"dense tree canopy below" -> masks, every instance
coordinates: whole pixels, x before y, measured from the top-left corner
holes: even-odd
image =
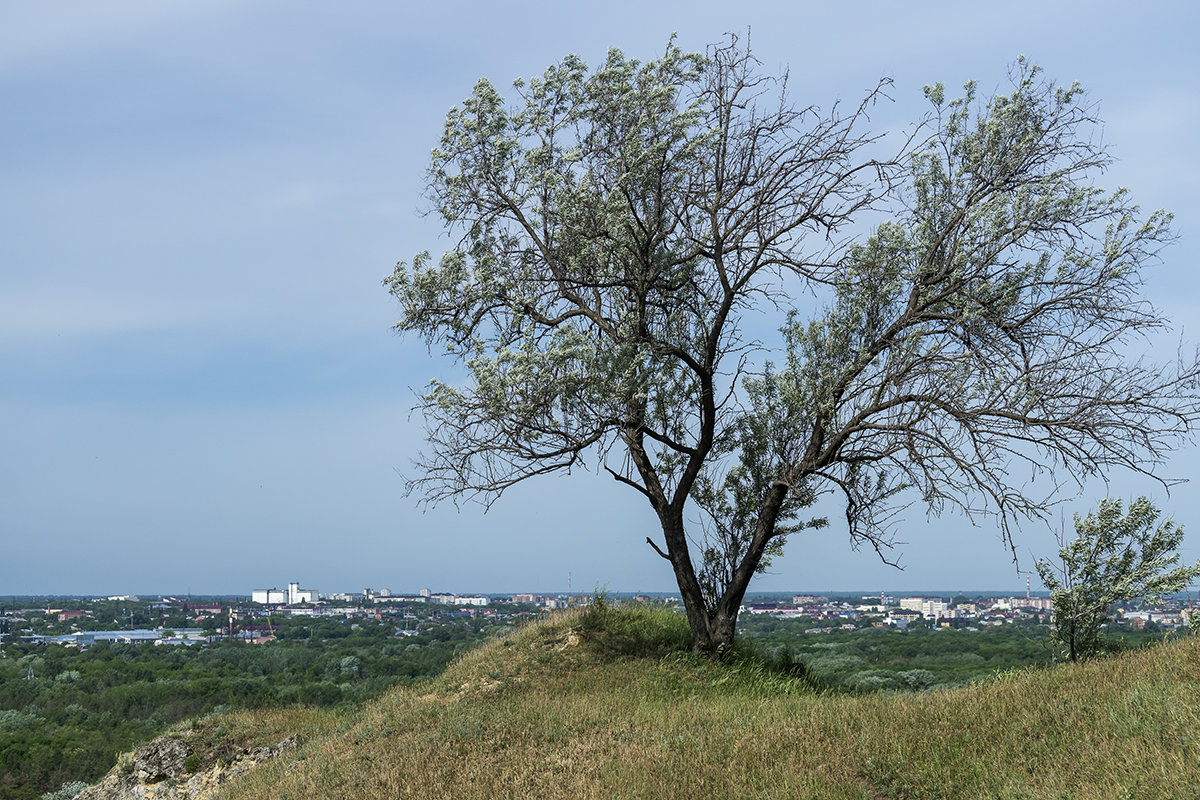
[[[0,665],[0,800],[34,800],[66,783],[97,780],[114,765],[118,755],[162,733],[171,723],[222,709],[329,706],[360,702],[397,685],[409,684],[439,674],[454,656],[494,634],[497,625],[454,617],[430,624],[418,634],[396,639],[394,625],[365,620],[358,626],[345,619],[290,618],[274,620],[281,639],[265,646],[234,642],[198,646],[103,643],[84,650],[56,645],[30,645],[6,639]]]
[[[429,197],[455,241],[438,259],[425,252],[397,266],[388,286],[402,306],[397,330],[417,332],[468,369],[465,383],[432,381],[422,399],[430,447],[417,459],[410,488],[431,501],[475,495],[490,502],[519,480],[591,463],[645,497],[661,524],[662,540],[649,542],[671,565],[688,612],[696,649],[712,650],[731,640],[745,588],[792,532],[827,522],[801,517],[818,493],[840,493],[851,540],[887,552],[891,521],[912,502],[998,515],[1006,538],[1015,520],[1042,516],[1059,487],[1118,467],[1152,475],[1197,417],[1196,357],[1162,365],[1130,357],[1130,348],[1166,324],[1141,294],[1141,272],[1171,237],[1167,213],[1140,214],[1125,191],[1106,192],[1093,184],[1108,162],[1082,88],[1057,86],[1023,60],[1011,68],[1011,92],[983,99],[969,83],[960,99],[947,99],[941,85],[926,88],[932,112],[900,143],[869,130],[867,113],[884,98],[885,82],[853,105],[795,106],[785,78],[763,75],[749,52],[733,39],[703,55],[683,53],[672,41],[661,58],[641,64],[614,50],[594,72],[573,55],[516,89],[511,104],[485,79],[449,114],[430,168]],[[778,312],[778,343],[748,335],[749,317]],[[851,224],[871,234],[850,241]]]

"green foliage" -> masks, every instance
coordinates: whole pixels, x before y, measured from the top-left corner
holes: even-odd
[[[1077,537],[1069,542],[1060,542],[1058,566],[1042,558],[1035,564],[1038,573],[1051,595],[1055,615],[1054,638],[1071,661],[1100,654],[1106,649],[1101,630],[1114,603],[1144,598],[1151,599],[1183,589],[1200,574],[1200,564],[1177,566],[1183,529],[1170,520],[1157,524],[1160,512],[1147,498],[1142,497],[1130,504],[1128,512],[1123,514],[1122,501],[1110,498],[1101,500],[1097,511],[1081,519],[1077,513],[1073,521]]]
[[[45,721],[38,713],[36,706],[30,706],[23,710],[10,709],[0,710],[0,730],[18,730],[35,726]]]
[[[1050,627],[1042,625],[1009,623],[975,630],[913,627],[904,630],[872,627],[808,634],[803,631],[819,623],[807,618],[776,619],[762,615],[747,615],[739,623],[739,638],[766,651],[787,651],[793,659],[805,665],[815,680],[828,690],[920,690],[937,687],[964,686],[987,680],[1002,670],[1048,665],[1051,661]],[[1111,643],[1115,648],[1127,649],[1161,642],[1162,636],[1143,631],[1114,634]]]
[[[602,597],[599,603],[594,600],[577,616],[578,627],[588,647],[599,653],[629,657],[657,657],[686,650],[689,642],[686,620],[678,613],[668,609],[615,604]]]
[[[5,641],[6,659],[0,660],[0,777],[0,800],[33,800],[71,781],[94,781],[112,767],[116,755],[154,737],[179,720],[218,711],[244,708],[265,709],[304,705],[326,707],[358,703],[396,685],[407,684],[438,675],[459,651],[486,639],[493,627],[477,620],[423,621],[421,633],[397,639],[394,625],[363,619],[355,630],[346,619],[290,619],[282,622],[282,632],[305,629],[304,638],[283,637],[262,647],[233,641],[208,645],[158,647],[140,644],[99,644],[83,651],[55,645],[33,646]],[[23,680],[29,667],[34,667],[37,680]]]
[[[728,587],[734,584],[736,572],[754,545],[764,497],[777,478],[779,465],[787,456],[780,452],[782,442],[796,443],[795,399],[783,396],[795,384],[779,381],[769,362],[761,378],[748,378],[743,382],[751,411],[738,419],[717,449],[720,454],[738,453],[738,461],[719,477],[716,470],[705,470],[698,478],[689,498],[703,511],[704,544],[697,572],[701,588],[710,606],[715,607]],[[796,522],[796,517],[817,499],[813,481],[806,481],[791,488],[778,511],[774,524],[774,534],[760,555],[755,571],[758,575],[768,570],[776,557],[781,556],[788,536],[807,529],[814,530],[828,526],[826,517]]]
[[[937,683],[937,678],[934,673],[926,669],[915,669],[899,673],[898,677],[908,688],[917,690],[930,688]]]
[[[57,791],[45,793],[41,795],[41,800],[74,800],[75,797],[86,788],[88,788],[88,784],[77,781],[73,781],[64,784]]]

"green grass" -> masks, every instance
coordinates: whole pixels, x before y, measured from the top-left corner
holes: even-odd
[[[1191,638],[1084,664],[1013,672],[975,686],[943,691],[855,696],[824,691],[808,677],[739,647],[718,662],[687,654],[686,622],[669,612],[604,607],[538,622],[468,653],[432,684],[392,691],[348,716],[325,712],[305,718],[298,756],[264,766],[227,787],[227,800],[254,798],[557,798],[968,798],[1200,798],[1200,640]],[[264,727],[285,736],[285,719],[264,720]],[[255,728],[255,716],[243,712],[236,724]]]

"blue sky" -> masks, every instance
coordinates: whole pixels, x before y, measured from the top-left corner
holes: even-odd
[[[550,591],[603,585],[621,591],[673,589],[668,567],[643,542],[656,526],[648,508],[628,491],[587,473],[525,484],[492,508],[418,510],[397,476],[421,441],[410,388],[448,370],[418,343],[391,334],[396,308],[380,284],[396,260],[445,246],[437,221],[421,215],[423,174],[446,112],[485,74],[502,88],[574,52],[594,65],[612,45],[640,59],[657,56],[673,31],[684,48],[701,49],[728,31],[750,32],[755,53],[771,71],[788,65],[796,99],[821,105],[858,96],[881,76],[893,77],[895,102],[875,115],[879,127],[903,126],[922,114],[921,86],[977,79],[984,91],[1002,84],[1007,64],[1024,53],[1060,82],[1082,81],[1097,101],[1116,163],[1103,180],[1106,186],[1128,185],[1144,207],[1173,209],[1180,239],[1150,276],[1145,290],[1193,343],[1200,331],[1195,274],[1200,245],[1200,205],[1196,199],[1200,13],[1192,3],[1160,3],[1139,12],[1129,3],[610,3],[140,2],[0,3],[0,375],[0,594],[156,592],[242,593],[295,580],[318,590]],[[751,591],[1024,587],[994,527],[912,512],[899,531],[904,572],[881,565],[873,553],[852,551],[840,526],[798,538]],[[1191,533],[1184,556],[1200,559],[1200,507],[1193,484],[1172,492],[1116,474],[1109,487],[1091,485],[1065,512],[1088,509],[1100,496],[1149,494]],[[1022,569],[1054,547],[1048,530],[1029,525],[1018,538]],[[1188,445],[1165,473],[1195,480],[1200,461]]]

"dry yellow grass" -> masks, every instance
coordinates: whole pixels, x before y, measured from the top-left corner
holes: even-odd
[[[309,718],[297,760],[269,764],[227,788],[227,800],[323,798],[350,800],[390,798],[712,798],[1200,798],[1200,640],[1192,638],[1095,662],[1011,673],[979,686],[933,693],[850,697],[823,694],[747,662],[716,664],[670,650],[680,634],[677,621],[643,611],[609,611],[603,621],[579,617],[543,621],[469,654],[432,685],[393,691],[350,716]]]

